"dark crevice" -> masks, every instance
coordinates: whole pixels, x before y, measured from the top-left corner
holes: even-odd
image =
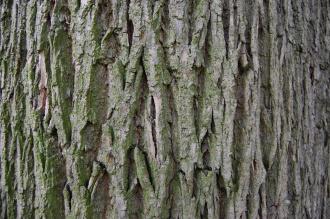
[[[182,174],[182,175],[184,178],[185,180],[186,174],[181,168],[178,170],[179,175],[180,174]]]
[[[259,28],[261,28],[265,27],[265,32],[266,30],[269,34],[270,27],[269,16],[269,6],[270,6],[269,4],[270,0],[263,0],[264,13],[263,16],[258,16],[260,17],[258,18],[263,20],[263,22],[258,23],[262,25],[259,25]],[[294,9],[293,11],[295,11]]]
[[[198,178],[198,173],[201,169],[202,168],[197,168],[195,164],[194,168],[193,177],[193,181],[192,194],[192,198],[197,198],[198,186],[197,182]]]
[[[157,1],[149,1],[148,3],[150,4],[148,5],[151,9],[151,17],[153,17],[155,5]]]
[[[148,173],[148,177],[152,187],[155,192],[155,184],[153,175],[151,170],[151,166],[149,161],[148,158],[147,153],[143,151],[145,162],[147,169]]]
[[[20,67],[16,70],[20,73],[25,66],[27,61],[27,51],[26,38],[26,34],[23,30],[25,29],[25,19],[23,19],[21,26],[19,42],[19,59],[17,59],[17,66],[19,66]]]
[[[211,40],[212,32],[211,12],[211,10],[209,10],[210,15],[207,23],[207,27],[205,41],[203,46],[204,54],[204,66],[209,66],[210,55],[209,51],[211,46],[212,46]],[[210,2],[208,5],[209,9],[210,7]]]
[[[233,149],[232,147],[233,155],[232,159],[233,165],[233,179],[235,186],[238,183],[240,176],[239,172],[240,166],[243,147],[244,142],[242,142],[244,137],[245,123],[245,114],[246,114],[245,110],[246,110],[244,105],[246,97],[244,92],[246,84],[245,85],[245,80],[244,75],[238,75],[236,79],[235,91],[236,93],[236,101],[237,101],[234,119],[233,141]]]
[[[51,75],[51,62],[52,60],[49,48],[44,50],[45,60],[46,74],[46,78],[48,78],[48,83],[52,80]],[[49,85],[47,83],[45,88],[44,86],[42,89],[44,93],[44,97],[43,104],[46,105],[46,103],[48,100],[48,95],[51,96],[51,91],[48,91],[47,93],[47,87],[50,89],[51,89]],[[50,118],[45,118],[47,123],[50,122]],[[45,108],[45,107],[46,106],[42,107]],[[71,124],[69,125],[71,126]],[[71,129],[71,127],[69,128]],[[71,81],[71,78],[70,79]],[[47,82],[47,79],[46,80]],[[41,94],[41,91],[40,92]]]
[[[167,36],[167,32],[169,28],[170,24],[170,20],[169,11],[170,4],[164,4],[162,10],[163,8],[161,15],[161,34],[163,42],[167,41],[165,39]],[[164,48],[164,52],[165,54],[166,52],[165,50],[168,48]],[[163,47],[165,47],[164,45]]]
[[[129,52],[130,54],[132,43],[134,30],[134,26],[132,20],[131,20],[129,15],[130,9],[130,0],[126,0],[127,7],[126,12],[127,29],[127,33],[129,46]]]
[[[262,194],[261,187],[260,187],[258,192],[259,198],[259,203],[258,214],[259,218],[262,218],[262,202],[263,204]]]
[[[144,48],[142,48],[141,54],[139,60],[140,58],[140,63],[142,70],[142,76],[141,85],[141,89],[147,93],[148,91],[149,93],[148,81],[147,77],[146,72],[144,61],[143,59],[144,55]],[[137,74],[135,74],[133,81],[134,85],[133,83],[134,87],[135,85]]]
[[[187,38],[188,42],[187,41],[189,47],[190,46],[192,41],[193,31],[193,22],[194,6],[194,0],[191,0],[190,2],[189,0],[187,4],[189,4],[188,6],[188,10],[186,15],[188,16],[187,21],[188,19],[188,40]]]
[[[134,86],[135,87],[136,85],[137,99],[136,106],[136,110],[133,119],[133,125],[135,128],[135,139],[134,144],[138,146],[143,145],[144,143],[143,135],[145,123],[144,120],[144,115],[145,111],[147,111],[148,107],[153,107],[148,105],[147,99],[149,94],[149,89],[148,85],[147,76],[145,72],[143,61],[141,56],[141,60],[142,72],[135,73]]]
[[[219,211],[220,218],[226,218],[226,213],[227,195],[226,188],[225,184],[224,179],[221,174],[221,171],[218,171],[220,172],[216,174],[217,176],[217,181],[216,179],[217,185],[217,186],[219,193],[219,205],[220,213]]]
[[[151,118],[149,119],[151,119],[150,123],[151,121],[152,134],[152,138],[154,146],[155,152],[155,157],[157,157],[157,141],[156,124],[156,110],[155,105],[154,98],[155,97],[151,96],[150,109],[150,114]]]
[[[237,2],[239,1],[236,0],[234,1],[233,2],[233,13],[232,11],[233,17],[233,25],[234,23],[233,27],[234,31],[232,32],[236,33],[233,37],[233,39],[232,39],[235,43],[236,45],[236,47],[237,49],[240,41],[240,37],[241,37],[239,33],[239,25],[240,19],[239,19],[241,15],[238,15],[238,4],[242,4]],[[248,0],[244,1],[245,2]]]
[[[210,159],[209,142],[209,135],[208,131],[207,131],[201,143],[201,151],[202,155],[203,165],[205,169],[211,169],[210,164]]]
[[[258,167],[258,165],[256,159],[254,158],[252,162],[252,166],[254,171],[256,171]]]
[[[315,77],[314,74],[314,68],[315,67],[311,66],[309,68],[310,79],[312,87],[314,84]]]
[[[324,129],[324,147],[326,148],[328,146],[329,136],[328,132]]]
[[[57,140],[58,139],[58,135],[57,128],[55,126],[51,129],[50,134],[50,136]]]
[[[133,36],[134,30],[134,26],[132,20],[129,19],[127,25],[128,42],[129,44],[129,52],[131,51]]]
[[[194,96],[193,99],[193,109],[194,125],[196,132],[197,139],[199,136],[199,127],[200,123],[199,122],[200,120],[199,115],[200,117],[199,108],[198,97]]]
[[[216,132],[216,126],[215,125],[214,112],[212,108],[211,122],[211,131],[214,135]]]
[[[88,188],[89,181],[89,177],[85,179],[83,184],[86,189]],[[88,175],[92,174],[90,173],[92,172],[88,171]]]
[[[144,144],[143,141],[144,124],[143,119],[144,121],[143,115],[145,111],[148,106],[146,101],[149,91],[147,83],[147,79],[145,73],[146,72],[140,72],[136,77],[136,81],[140,81],[139,82],[136,86],[137,86],[137,97],[136,95],[137,102],[133,104],[135,104],[135,110],[133,118],[132,125],[134,128],[134,140],[133,144],[137,146],[140,146]]]
[[[208,219],[208,210],[207,203],[205,203],[203,211],[201,215],[201,219]]]
[[[245,204],[247,207],[247,209],[250,209],[251,198],[251,194],[249,192],[246,196],[245,200]],[[241,219],[242,218],[250,218],[247,216],[249,216],[248,212],[249,214],[248,210],[245,210],[241,215]],[[242,217],[243,216],[244,214],[244,217]]]
[[[260,138],[263,164],[267,171],[270,167],[269,162],[269,145],[271,145],[273,133],[269,124],[273,123],[272,122],[272,100],[270,79],[271,75],[270,70],[271,63],[270,62],[271,51],[270,50],[270,42],[268,10],[268,1],[262,1],[265,9],[264,13],[259,12],[258,18],[259,16],[258,39],[258,56],[260,64],[259,66],[260,76],[260,102],[261,106],[260,113]]]
[[[51,15],[51,11],[49,11],[46,16],[46,20],[47,26],[50,30],[51,27],[51,23],[52,19]]]
[[[284,42],[283,41],[283,37],[281,36],[276,37],[278,38],[277,49],[277,57],[278,55],[277,59],[280,60],[281,60],[280,57],[281,59],[282,51],[282,46]]]
[[[197,95],[194,96],[193,104],[195,128],[196,130],[196,135],[199,141],[200,130],[200,126],[201,108],[202,110],[205,94],[205,75],[206,73],[205,68],[201,67],[203,68],[198,68],[196,69],[197,75]]]
[[[70,184],[66,184],[65,188],[68,195],[68,202],[70,212],[72,208],[72,202],[71,204],[72,200],[72,191],[69,185]]]
[[[220,73],[218,78],[217,81],[217,87],[220,91],[220,92],[223,97],[223,88],[222,84],[223,80],[224,68],[224,63],[225,62],[221,61],[221,71],[218,73]]]
[[[124,173],[125,177],[126,175],[125,184],[125,190],[126,192],[130,191],[133,181],[136,177],[136,166],[134,158],[134,148],[130,148],[127,152],[126,159],[125,158]]]
[[[246,50],[246,54],[250,57],[252,57],[251,44],[251,38],[254,30],[252,29],[255,27],[252,27],[253,19],[254,14],[253,11],[258,9],[254,9],[253,7],[257,7],[253,1],[249,0],[247,0],[243,6],[244,14],[244,16],[246,20],[246,25],[245,30],[243,34],[244,34],[245,41],[243,42]],[[240,39],[237,40],[237,45],[239,45]],[[237,10],[236,8],[235,14],[236,16],[237,14]],[[235,6],[236,7],[237,9],[237,6]]]
[[[222,132],[223,130],[223,129],[226,117],[227,112],[226,111],[227,107],[226,100],[227,99],[223,98],[223,106],[222,121]]]
[[[124,68],[119,70],[122,70],[120,71],[121,83],[122,87],[122,91],[124,91],[126,87],[126,78],[127,70],[127,66],[121,66]]]
[[[229,0],[224,0],[223,2],[222,9],[222,13],[221,17],[222,17],[223,30],[225,43],[226,49],[226,56],[228,60],[229,52],[229,38],[230,20],[230,15]]]
[[[76,0],[76,10],[78,10],[81,6],[81,0]]]
[[[276,1],[276,12],[278,16],[277,17],[276,29],[277,45],[277,51],[278,59],[279,61],[281,56],[282,50],[282,46],[284,42],[283,36],[284,34],[283,26],[285,26],[285,16],[286,18],[285,11],[285,7],[284,0],[278,0],[280,1]]]

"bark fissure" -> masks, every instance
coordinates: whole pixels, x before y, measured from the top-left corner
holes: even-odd
[[[330,5],[327,1],[287,0],[211,0],[171,0],[167,1],[119,0],[40,1],[5,0],[0,3],[0,218],[325,218],[329,217],[329,155],[329,121],[330,65],[329,61]]]

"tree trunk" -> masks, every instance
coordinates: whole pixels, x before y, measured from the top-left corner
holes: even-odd
[[[0,122],[0,163],[1,184],[0,218],[247,218],[330,218],[330,204],[330,2],[325,0],[117,0],[0,0],[0,43]]]

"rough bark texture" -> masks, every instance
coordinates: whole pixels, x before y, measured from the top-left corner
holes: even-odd
[[[330,140],[330,2],[325,0],[96,0],[0,0],[0,94],[1,102],[0,151],[1,197],[0,218],[300,218],[330,218]]]

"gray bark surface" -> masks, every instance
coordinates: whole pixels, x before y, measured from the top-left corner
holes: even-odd
[[[75,0],[0,0],[0,218],[230,218],[330,218],[330,5],[328,0]]]

